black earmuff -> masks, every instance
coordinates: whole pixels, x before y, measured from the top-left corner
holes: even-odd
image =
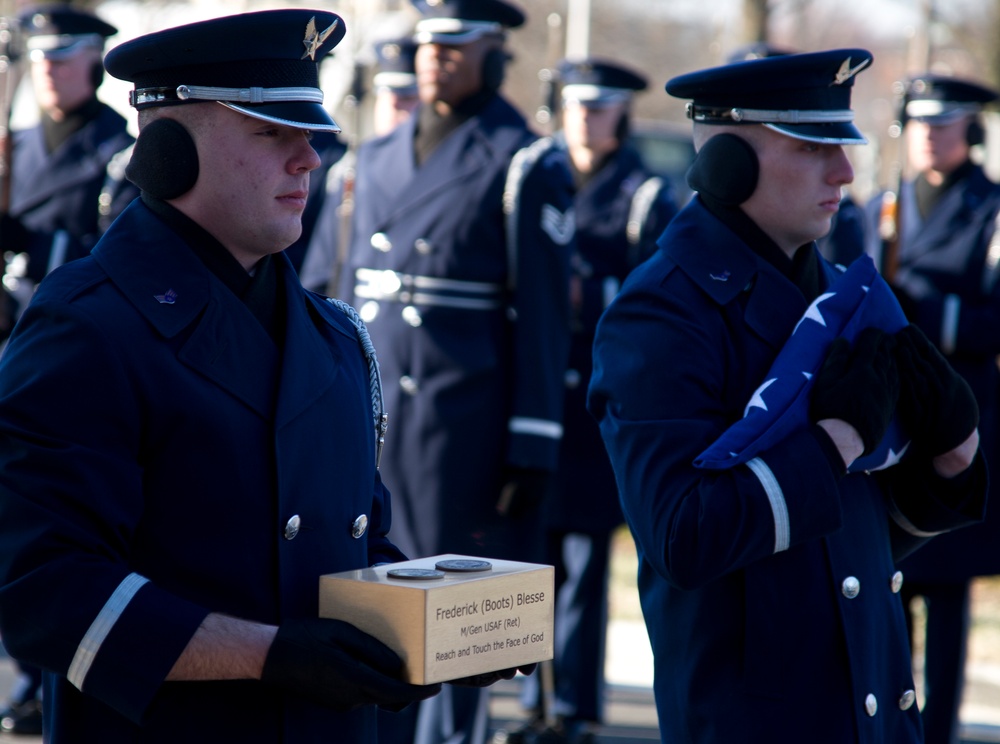
[[[966,141],[970,147],[985,144],[985,128],[977,115],[969,120],[966,132]]]
[[[630,116],[628,111],[626,109],[621,115],[615,129],[615,137],[618,142],[621,143],[625,142],[628,138],[630,133]]]
[[[90,81],[95,91],[103,83],[105,71],[102,61],[96,61],[91,69]]]
[[[702,146],[686,174],[687,183],[691,189],[727,206],[736,206],[748,200],[755,190],[759,174],[759,164],[755,151],[747,141],[733,133],[721,133],[712,137]]]
[[[482,81],[484,90],[497,91],[501,87],[505,77],[506,67],[510,57],[507,52],[502,49],[491,49],[486,54],[483,60],[482,73]]]
[[[177,198],[189,191],[196,183],[199,172],[197,149],[193,139],[185,127],[174,119],[162,118],[152,121],[142,129],[134,146],[133,153],[125,172],[126,178],[152,197],[164,200]]]

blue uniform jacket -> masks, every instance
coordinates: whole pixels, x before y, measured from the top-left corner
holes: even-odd
[[[164,678],[207,612],[217,612],[268,623],[318,614],[318,576],[403,558],[387,539],[390,504],[375,467],[376,448],[369,375],[354,328],[338,308],[300,287],[288,262],[279,258],[287,300],[287,329],[282,353],[242,301],[221,283],[173,231],[136,200],[110,229],[91,255],[49,274],[20,320],[0,364],[0,634],[12,655],[47,669],[45,701],[49,742],[170,742],[284,742],[373,741],[374,710],[338,714],[282,695],[255,682],[163,683]]]
[[[910,319],[944,352],[955,370],[967,380],[979,403],[981,446],[992,473],[1000,473],[1000,370],[996,361],[1000,351],[1000,236],[995,224],[1000,212],[1000,185],[991,182],[981,168],[975,166],[966,177],[950,188],[925,221],[919,217],[911,183],[904,183],[899,267],[893,282],[913,301],[904,305]],[[985,524],[940,538],[902,564],[908,576],[923,581],[964,581],[974,576],[1000,575],[1000,509],[989,510]],[[877,261],[882,253],[877,231],[880,197],[868,205],[868,251]],[[994,486],[1000,484],[999,477],[991,479]]]
[[[670,224],[660,241],[661,251],[633,272],[601,321],[595,343],[595,368],[588,401],[609,451],[625,513],[639,550],[639,591],[655,662],[655,696],[663,741],[680,742],[889,742],[910,744],[921,740],[921,724],[914,700],[909,648],[894,560],[926,539],[923,534],[964,525],[982,517],[985,470],[979,457],[963,510],[957,511],[936,496],[943,482],[930,474],[930,464],[907,462],[873,475],[835,473],[819,439],[809,428],[790,436],[746,465],[723,471],[697,470],[692,460],[743,414],[744,408],[807,305],[801,291],[694,200]]]
[[[573,246],[572,185],[564,153],[531,134],[523,118],[501,96],[493,97],[481,112],[451,132],[418,169],[414,156],[415,115],[387,135],[363,144],[358,152],[350,248],[340,296],[360,310],[378,350],[390,424],[380,471],[394,498],[393,541],[411,556],[452,552],[524,559],[529,535],[513,520],[499,517],[495,509],[506,465],[554,471],[561,432],[563,379],[568,351],[568,265]],[[312,241],[335,246],[339,232],[334,196],[329,196]],[[522,168],[510,168],[515,153],[531,145]]]
[[[577,191],[574,200],[577,251],[573,267],[574,281],[578,282],[579,296],[574,296],[571,323],[572,334],[565,392],[564,435],[560,448],[559,469],[552,498],[546,504],[546,522],[555,529],[605,534],[623,522],[613,475],[596,423],[586,410],[586,393],[592,369],[592,350],[597,321],[631,270],[655,252],[657,240],[677,210],[670,182],[652,176],[634,149],[624,145]]]
[[[55,265],[86,255],[92,249],[100,235],[99,220],[99,199],[106,175],[106,167],[113,156],[133,141],[124,118],[108,105],[101,104],[99,115],[72,135],[52,153],[47,152],[42,125],[15,133],[13,146],[10,211],[32,234],[28,251],[28,277],[37,284],[49,270],[53,252],[57,253]]]

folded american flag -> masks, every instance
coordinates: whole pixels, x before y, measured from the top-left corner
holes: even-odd
[[[825,293],[816,298],[803,315],[745,408],[743,418],[731,426],[693,461],[696,467],[707,469],[724,469],[745,463],[794,432],[809,426],[809,404],[813,379],[825,360],[830,343],[840,335],[852,342],[861,329],[874,326],[892,334],[908,325],[905,316],[888,284],[878,273],[871,258],[863,255],[832,283]],[[852,472],[877,470],[891,466],[900,460],[910,442],[894,417],[885,436],[874,452],[855,461],[848,469]]]

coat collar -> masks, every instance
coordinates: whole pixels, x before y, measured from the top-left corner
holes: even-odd
[[[47,154],[41,125],[15,134],[12,179],[16,185],[11,194],[11,214],[20,214],[30,210],[53,196],[84,182],[102,178],[107,164],[114,154],[128,146],[134,140],[127,130],[127,121],[111,107],[102,104],[100,115],[72,135],[51,154]]]
[[[465,121],[448,135],[420,167],[416,167],[413,146],[418,116],[414,115],[386,136],[366,146],[365,166],[372,172],[383,175],[372,182],[377,184],[386,224],[401,216],[423,208],[432,195],[483,171],[497,158],[508,159],[525,137],[525,120],[498,94],[478,114]]]
[[[331,319],[334,311],[321,308],[319,301],[304,290],[284,255],[275,256],[281,262],[280,281],[285,282],[287,328],[283,353],[279,352],[265,330],[241,300],[212,275],[191,249],[138,199],[125,210],[109,233],[99,242],[92,255],[127,299],[161,336],[178,344],[178,359],[236,397],[266,419],[273,419],[279,427],[302,413],[332,385],[341,364],[337,345],[329,342],[329,335],[349,336],[346,330]]]
[[[782,345],[807,306],[806,300],[796,286],[776,268],[751,250],[732,230],[710,213],[695,197],[672,221],[657,243],[688,277],[716,303],[722,306],[732,303],[742,294],[746,295],[744,320],[758,335],[775,348]]]

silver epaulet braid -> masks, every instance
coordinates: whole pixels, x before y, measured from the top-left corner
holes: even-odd
[[[328,301],[343,312],[355,327],[360,345],[367,362],[369,370],[369,379],[377,446],[376,468],[379,466],[387,428],[388,415],[384,409],[381,378],[379,366],[375,350],[366,327],[356,310],[347,303],[335,298],[327,298]]]

